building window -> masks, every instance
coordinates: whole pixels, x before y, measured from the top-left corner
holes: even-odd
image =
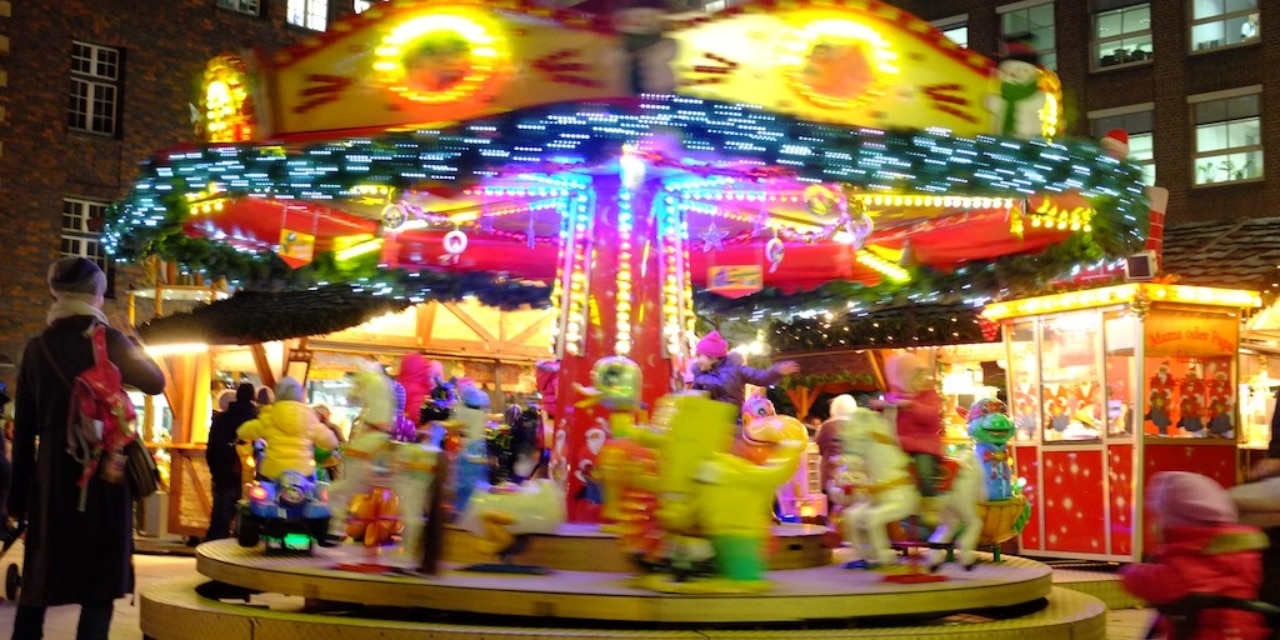
[[[727,0],[708,0],[703,3],[703,10],[707,13],[712,13],[724,10],[727,6]]]
[[[1141,166],[1144,174],[1144,181],[1148,186],[1155,185],[1156,171],[1153,146],[1154,132],[1152,105],[1133,107],[1089,113],[1093,139],[1100,140],[1109,132],[1118,129],[1126,131],[1129,138],[1129,160]]]
[[[217,0],[218,7],[254,16],[260,15],[260,4],[259,0]]]
[[[121,53],[117,49],[73,41],[71,63],[72,79],[68,123],[73,130],[114,136],[117,128],[119,85],[121,74]]]
[[[1216,94],[1189,97],[1188,101],[1192,103],[1195,131],[1194,184],[1202,185],[1262,179],[1263,175],[1263,151],[1260,134],[1260,87],[1241,91],[1233,91],[1234,95],[1223,96]]]
[[[1092,62],[1095,70],[1116,66],[1150,62],[1152,57],[1152,41],[1150,3],[1142,3],[1116,8],[1108,8],[1117,4],[1116,0],[1095,0],[1093,20],[1093,51]]]
[[[968,48],[968,15],[965,14],[941,20],[935,21],[932,24],[946,37],[960,46]]]
[[[293,25],[317,31],[324,31],[327,26],[329,4],[327,0],[288,0],[288,22]]]
[[[1039,55],[1042,66],[1056,71],[1056,39],[1054,27],[1054,2],[1027,1],[997,7],[997,12],[1001,14],[1001,30],[1002,38],[1026,33],[1032,37],[1031,43]]]
[[[380,0],[354,0],[353,8],[355,13],[359,14],[366,11]]]
[[[80,256],[92,260],[100,266],[104,272],[108,272],[109,264],[100,241],[100,233],[109,203],[80,199],[66,198],[63,202],[61,233],[61,252],[63,256]]]
[[[1193,52],[1210,50],[1226,46],[1255,43],[1259,41],[1260,32],[1259,17],[1256,0],[1191,0],[1192,12],[1190,47]]]

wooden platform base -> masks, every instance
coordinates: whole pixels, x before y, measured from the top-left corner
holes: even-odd
[[[555,535],[531,535],[528,547],[519,555],[518,562],[522,564],[535,565],[557,570],[620,573],[632,572],[634,568],[630,563],[617,537],[601,531],[598,525],[580,524],[564,524]],[[831,562],[832,552],[822,542],[828,528],[811,525],[780,525],[773,528],[775,550],[769,560],[770,570],[785,570],[823,566]],[[444,544],[446,561],[461,564],[473,564],[491,562],[494,558],[478,553],[473,534],[459,528],[447,527]]]
[[[768,623],[895,616],[937,616],[955,612],[1021,605],[1046,597],[1052,588],[1052,572],[1047,565],[1022,558],[1006,557],[1003,563],[991,564],[989,556],[970,572],[957,565],[945,565],[940,573],[948,580],[921,584],[898,584],[885,581],[886,575],[908,573],[907,564],[875,571],[843,569],[840,561],[825,566],[772,572],[772,589],[764,593],[691,597],[658,593],[633,586],[630,574],[618,573],[558,571],[546,576],[512,575],[461,572],[454,566],[437,578],[346,572],[335,569],[339,564],[363,562],[362,549],[350,546],[318,550],[315,557],[266,557],[259,548],[243,549],[230,539],[201,545],[197,550],[197,570],[208,578],[246,589],[363,606],[403,607],[484,615],[637,623],[717,624]]]
[[[300,598],[254,598],[251,604],[223,602],[198,596],[195,589],[204,581],[203,577],[185,577],[147,586],[141,592],[141,628],[145,637],[154,640],[188,640],[204,638],[223,640],[367,640],[412,640],[428,637],[438,640],[475,640],[498,637],[508,640],[582,640],[604,638],[621,640],[765,640],[772,638],[827,640],[881,638],[936,640],[959,636],[989,640],[1018,640],[1032,636],[1038,640],[1105,640],[1106,632],[1105,608],[1097,599],[1071,590],[1053,589],[1038,609],[983,611],[920,622],[869,620],[831,625],[804,623],[739,630],[710,627],[676,627],[669,625],[648,625],[644,628],[534,627],[518,623],[502,627],[486,619],[486,624],[465,624],[397,618],[365,610],[339,615],[306,612]],[[811,606],[819,609],[823,604],[816,600]]]

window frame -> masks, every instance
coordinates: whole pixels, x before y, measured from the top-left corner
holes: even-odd
[[[1038,47],[1034,50],[1042,58],[1047,55],[1053,55],[1054,64],[1050,65],[1042,65],[1046,68],[1055,72],[1057,71],[1057,31],[1056,0],[1018,0],[1020,1],[1000,5],[995,8],[999,25],[999,32],[1001,39],[1020,32],[1016,31],[1011,33],[1005,31],[1005,16],[1008,14],[1031,9],[1045,5],[1050,5],[1053,22],[1051,26],[1054,36],[1054,45],[1050,47]]]
[[[63,208],[61,215],[59,238],[59,252],[60,256],[83,257],[92,260],[101,268],[107,277],[108,286],[106,298],[114,298],[114,264],[105,250],[101,230],[94,230],[92,220],[99,219],[104,221],[111,202],[79,196],[64,196],[62,200]],[[100,207],[98,218],[92,214],[92,207]],[[65,248],[69,244],[75,245],[77,251],[67,251]],[[68,226],[68,217],[75,221],[74,226]],[[68,205],[75,205],[75,210],[68,213]],[[86,248],[92,245],[97,251],[90,251]]]
[[[1155,128],[1155,102],[1147,102],[1100,110],[1091,111],[1086,114],[1092,138],[1100,140],[1108,131],[1099,131],[1094,125],[1096,121],[1141,113],[1151,113],[1152,125],[1150,131],[1137,133],[1137,135],[1151,134],[1153,143],[1152,156],[1149,160],[1138,160],[1129,155],[1128,160],[1144,168],[1144,179],[1146,175],[1145,167],[1151,166],[1154,172],[1152,184],[1146,186],[1154,186],[1159,177],[1159,171],[1154,152]],[[1126,133],[1131,136],[1135,133],[1126,129]]]
[[[964,13],[937,20],[931,21],[931,25],[939,31],[945,36],[948,31],[953,31],[963,27],[966,32],[965,42],[963,44],[947,38],[962,48],[969,49],[968,41],[969,13]]]
[[[1191,95],[1186,98],[1192,146],[1191,167],[1192,178],[1191,185],[1193,189],[1209,188],[1262,182],[1266,180],[1265,146],[1262,141],[1263,104],[1262,85],[1251,85],[1225,90]],[[1202,124],[1196,122],[1196,110],[1200,105],[1213,102],[1220,102],[1244,96],[1258,96],[1258,115],[1252,116],[1258,120],[1259,139],[1257,144],[1238,147],[1228,147],[1212,151],[1203,152],[1199,150],[1198,128]],[[1262,160],[1262,168],[1258,177],[1200,183],[1198,180],[1200,159],[1206,157],[1227,156],[1231,154],[1257,152]],[[1232,120],[1223,120],[1224,124]]]
[[[216,0],[216,6],[220,9],[239,14],[257,17],[262,16],[262,0]],[[247,9],[245,5],[251,5]]]
[[[291,27],[316,32],[323,32],[327,31],[331,18],[331,5],[329,0],[286,0],[286,23]],[[296,1],[302,4],[302,23],[293,21],[293,6]],[[318,15],[310,9],[316,4],[323,5]],[[322,21],[318,28],[311,23],[313,18]]]
[[[120,134],[122,79],[123,75],[124,53],[122,49],[78,40],[72,40],[69,103],[67,107],[66,125],[71,132],[113,138]],[[110,98],[102,101],[110,103],[109,131],[96,128],[97,114],[94,107],[103,93],[110,92]],[[91,71],[76,70],[76,61],[85,59],[77,55],[77,47],[87,48],[90,54],[87,60]],[[100,73],[102,65],[111,65],[114,70],[113,76]],[[114,53],[114,62],[104,62],[101,56],[104,52]],[[82,86],[85,90],[83,96],[85,111],[77,110],[81,95],[79,90]],[[82,126],[75,122],[82,119],[86,123]]]
[[[1154,35],[1151,25],[1152,20],[1151,16],[1152,2],[1148,0],[1102,11],[1092,11],[1090,15],[1091,22],[1090,41],[1090,72],[1104,72],[1119,69],[1124,69],[1151,64],[1154,57]],[[1146,29],[1132,32],[1122,32],[1115,36],[1100,37],[1098,30],[1098,20],[1100,15],[1128,11],[1141,6],[1146,6],[1148,13],[1148,25]],[[1100,64],[1102,47],[1108,43],[1119,43],[1144,36],[1150,39],[1151,56],[1143,60],[1135,60],[1104,66]]]
[[[1208,17],[1195,19],[1195,0],[1186,3],[1188,46],[1188,55],[1199,55],[1223,50],[1257,45],[1261,43],[1262,38],[1259,36],[1233,43],[1226,43],[1213,47],[1195,48],[1194,32],[1196,27],[1219,22],[1224,23],[1229,20],[1242,16],[1247,19],[1248,15],[1255,13],[1259,15],[1259,31],[1262,27],[1261,9],[1255,0],[1253,8],[1221,13]]]

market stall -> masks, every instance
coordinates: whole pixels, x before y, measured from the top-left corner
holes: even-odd
[[[1129,283],[1121,285],[989,304],[984,315],[1003,324],[1007,350],[1009,403],[1018,432],[1015,472],[1026,481],[1026,492],[1033,503],[1033,518],[1021,535],[1021,551],[1028,555],[1136,562],[1152,544],[1154,532],[1142,508],[1146,483],[1155,472],[1181,470],[1209,475],[1227,487],[1237,483],[1239,349],[1242,314],[1261,306],[1257,292],[1159,283]]]

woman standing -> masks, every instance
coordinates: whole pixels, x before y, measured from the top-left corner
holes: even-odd
[[[14,640],[42,638],[46,607],[79,603],[81,607],[77,640],[108,639],[114,600],[133,591],[132,546],[132,499],[128,483],[109,483],[96,476],[88,481],[85,507],[80,509],[82,464],[68,453],[68,409],[71,403],[71,390],[63,378],[70,381],[94,364],[94,352],[86,332],[96,323],[108,324],[102,308],[107,278],[95,263],[82,257],[57,259],[48,271],[48,283],[55,300],[47,315],[47,329],[27,344],[19,367],[16,394],[13,478],[8,504],[10,517],[27,523],[24,568],[24,582],[14,620]],[[166,381],[161,371],[138,346],[117,330],[107,327],[106,340],[109,358],[119,369],[124,383],[152,396],[162,392]]]

